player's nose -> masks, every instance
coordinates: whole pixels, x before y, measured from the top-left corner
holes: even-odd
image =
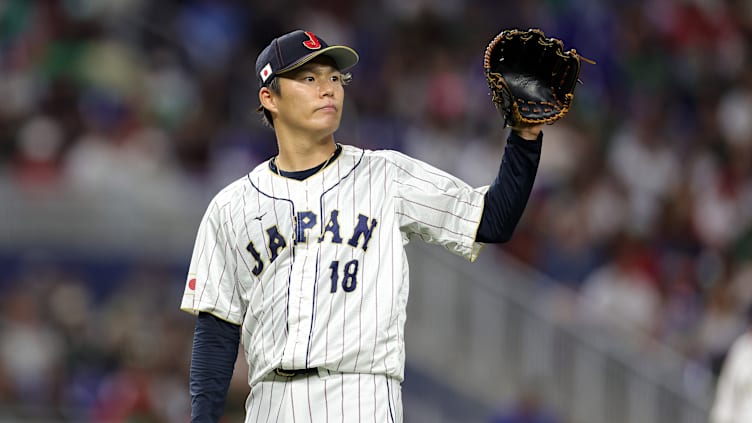
[[[335,92],[335,84],[338,84],[339,82],[326,79],[320,83],[319,88],[320,94],[323,96],[333,96]]]

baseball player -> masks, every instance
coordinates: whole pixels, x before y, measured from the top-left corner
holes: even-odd
[[[405,244],[413,238],[440,245],[473,262],[484,244],[508,241],[525,207],[537,172],[542,142],[541,126],[527,126],[511,130],[497,177],[489,187],[472,188],[458,178],[396,151],[371,151],[336,142],[334,135],[342,116],[344,87],[351,77],[347,71],[358,62],[358,54],[350,47],[328,44],[312,32],[297,30],[274,39],[259,55],[256,64],[260,110],[276,135],[278,154],[220,191],[211,201],[199,227],[180,309],[197,315],[190,373],[193,422],[215,422],[220,420],[240,343],[247,361],[250,391],[245,406],[245,422],[402,422],[401,386],[405,360],[404,329],[409,286]]]
[[[752,421],[752,304],[748,304],[746,311],[747,329],[738,337],[730,348],[716,385],[715,398],[711,409],[710,418],[711,423],[740,423]]]

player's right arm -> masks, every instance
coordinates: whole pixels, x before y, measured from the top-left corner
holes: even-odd
[[[190,371],[191,422],[218,422],[221,417],[240,342],[240,328],[245,308],[244,300],[238,295],[234,232],[229,222],[229,198],[221,192],[210,204],[199,226],[189,269],[187,281],[180,309],[197,316],[194,334]]]
[[[240,340],[240,326],[222,320],[208,313],[200,312],[196,320],[190,369],[191,422],[198,423],[216,423],[221,419],[238,352],[238,348]]]

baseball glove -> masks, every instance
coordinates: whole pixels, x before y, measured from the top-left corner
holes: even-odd
[[[573,49],[565,51],[562,40],[547,37],[540,29],[521,30],[512,29],[502,31],[487,46],[484,57],[484,66],[485,74],[492,96],[493,103],[504,118],[505,126],[514,127],[554,122],[568,113],[574,96],[574,91],[579,76],[581,60],[590,63],[594,62],[581,56]]]

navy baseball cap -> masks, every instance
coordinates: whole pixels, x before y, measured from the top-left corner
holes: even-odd
[[[295,69],[317,57],[322,55],[332,58],[340,71],[345,71],[355,65],[359,59],[358,54],[350,47],[339,45],[330,46],[321,38],[309,31],[296,30],[274,39],[258,56],[255,67],[259,88],[265,86],[273,77]]]

